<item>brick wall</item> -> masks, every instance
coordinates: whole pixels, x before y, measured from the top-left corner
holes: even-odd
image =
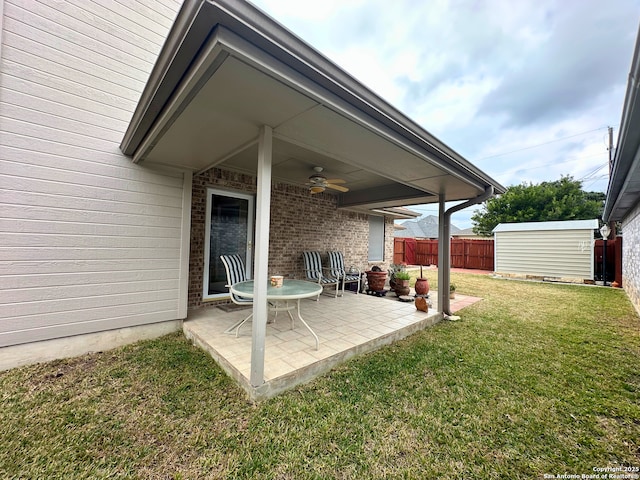
[[[622,267],[623,287],[639,313],[640,313],[640,203],[624,218],[622,225],[623,238],[622,259]]]
[[[337,209],[336,196],[323,193],[311,195],[305,187],[275,182],[272,187],[270,237],[269,272],[296,278],[304,278],[302,255],[303,250],[316,250],[322,252],[338,249],[344,253],[346,266],[354,265],[362,270],[370,268],[368,256],[369,215]],[[192,213],[190,263],[189,308],[202,307],[202,288],[204,265],[204,251],[206,196],[207,187],[221,188],[246,193],[256,194],[256,178],[249,175],[214,168],[193,177]],[[385,262],[377,264],[385,269],[393,260],[393,219],[386,219],[385,230]]]

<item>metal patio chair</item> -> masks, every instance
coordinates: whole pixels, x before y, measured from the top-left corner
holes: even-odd
[[[357,283],[356,295],[359,293],[361,284],[361,274],[359,270],[352,266],[347,272],[345,265],[343,253],[339,251],[329,251],[328,253],[329,267],[329,274],[339,280],[342,290],[342,295],[344,295],[345,289],[345,284],[350,283]]]
[[[220,258],[225,268],[227,279],[227,283],[226,287],[230,287],[235,284],[241,282],[246,281],[246,271],[244,263],[240,255],[221,255]],[[233,303],[242,306],[249,306],[253,305],[253,299],[235,295],[230,292],[230,297]],[[252,313],[247,317],[226,330],[225,333],[230,333],[235,330],[236,337],[238,336],[239,328],[254,315],[252,310]]]
[[[226,287],[230,288],[233,285],[247,280],[246,275],[246,270],[242,258],[238,255],[221,255],[220,258],[224,265],[227,277],[227,283]],[[236,295],[230,292],[230,297],[233,303],[238,305],[247,306],[253,305],[253,299]],[[282,309],[279,305],[277,300],[273,302],[268,302],[268,307],[270,312],[275,312],[274,318],[266,323],[275,323],[278,313]],[[234,329],[237,338],[239,333],[239,328],[253,316],[253,311],[249,316],[233,325],[224,332],[231,333]],[[285,308],[292,322],[294,321],[290,309],[286,308],[288,302],[285,302]]]
[[[330,275],[325,275],[323,272],[328,269],[322,268],[322,261],[320,253],[316,251],[304,251],[303,255],[305,275],[307,280],[317,283],[323,287],[331,286],[335,286],[335,297],[338,297],[339,285],[339,279]],[[316,300],[317,302],[319,299],[319,294]]]

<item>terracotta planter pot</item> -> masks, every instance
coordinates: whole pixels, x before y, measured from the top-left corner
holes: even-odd
[[[369,290],[374,291],[383,291],[386,280],[387,274],[386,272],[366,271],[368,286]]]
[[[417,278],[416,282],[414,287],[417,295],[425,295],[429,292],[430,288],[427,278]]]
[[[400,280],[396,279],[395,282],[395,286],[394,290],[397,296],[401,296],[410,294],[409,280]]]

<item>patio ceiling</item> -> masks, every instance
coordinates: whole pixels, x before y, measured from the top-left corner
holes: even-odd
[[[492,185],[496,193],[502,193],[504,188],[367,89],[277,23],[247,2],[227,0],[185,2],[155,66],[120,149],[135,161],[183,168],[198,172],[215,166],[257,175],[257,137],[262,124],[273,128],[272,180],[299,185],[304,185],[316,165],[322,167],[327,178],[343,178],[350,192],[338,194],[338,207],[364,211],[396,206],[438,202],[441,193],[446,201],[474,199]]]

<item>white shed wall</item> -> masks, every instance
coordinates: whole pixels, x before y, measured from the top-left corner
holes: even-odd
[[[581,280],[588,279],[593,279],[593,251],[594,235],[593,230],[539,230],[533,231],[498,232],[494,233],[495,245],[495,272],[503,274],[527,275]]]
[[[178,319],[186,316],[186,299],[191,183],[191,173],[161,171],[135,165],[121,153],[118,147],[149,74],[181,3],[171,0],[110,1],[0,0],[3,26],[0,51],[0,346],[10,345]]]

